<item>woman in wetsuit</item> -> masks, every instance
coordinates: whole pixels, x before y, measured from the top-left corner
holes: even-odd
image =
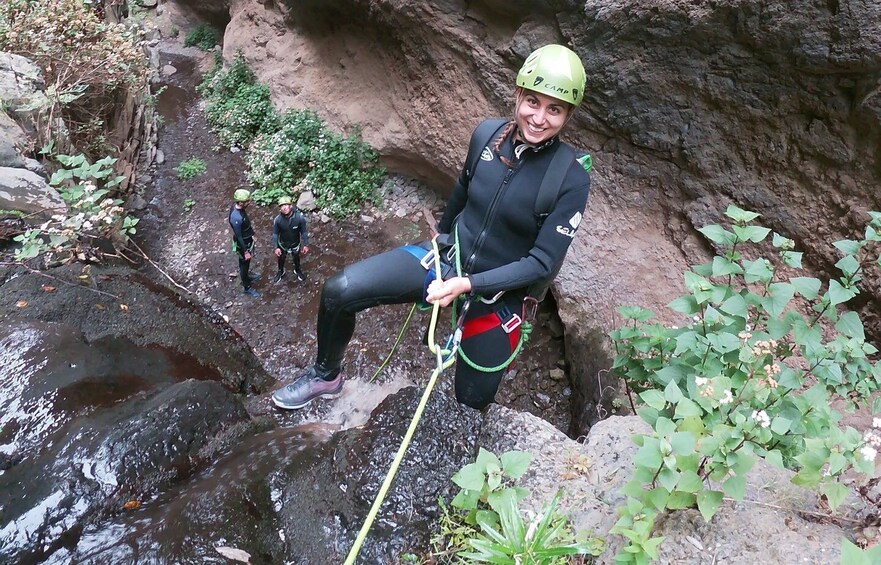
[[[518,313],[530,285],[548,278],[566,254],[583,214],[591,181],[583,159],[558,137],[584,96],[585,72],[576,53],[561,45],[547,45],[530,54],[517,75],[513,119],[501,124],[488,143],[472,136],[472,146],[437,230],[449,247],[457,238],[462,275],[452,272],[442,280],[433,280],[425,291],[426,269],[420,260],[431,246],[429,242],[395,249],[348,266],[324,284],[318,318],[318,352],[316,362],[286,386],[272,393],[274,405],[287,409],[302,408],[317,397],[336,395],[343,387],[341,368],[346,347],[354,332],[356,313],[375,305],[425,301],[448,306],[462,294],[473,297],[465,321],[461,350],[476,364],[492,368],[508,360],[520,334],[513,314]],[[482,372],[463,362],[457,362],[455,384],[457,401],[480,410],[492,402],[505,370]],[[551,210],[539,221],[535,209],[538,190],[557,152],[562,150],[572,156],[561,164],[559,192]],[[442,255],[452,264],[446,249]]]

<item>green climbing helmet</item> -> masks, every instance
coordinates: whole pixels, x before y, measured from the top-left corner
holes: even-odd
[[[542,47],[530,54],[517,74],[516,85],[525,89],[552,97],[577,106],[582,102],[586,80],[584,68],[577,54],[565,46],[554,44],[550,44]]]
[[[287,205],[291,205],[293,202],[292,203],[292,198],[289,196],[285,195],[278,198],[278,204],[279,206],[287,204]]]
[[[245,202],[249,200],[251,195],[250,191],[243,189],[237,189],[234,193],[234,200],[237,202]]]

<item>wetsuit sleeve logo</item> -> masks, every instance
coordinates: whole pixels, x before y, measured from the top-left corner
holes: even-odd
[[[574,238],[576,230],[580,224],[583,217],[582,212],[577,212],[569,219],[568,223],[570,227],[560,225],[556,226],[556,231],[561,234],[569,237]]]

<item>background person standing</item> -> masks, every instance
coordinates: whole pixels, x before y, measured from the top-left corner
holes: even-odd
[[[296,276],[299,281],[305,281],[306,275],[301,271],[300,253],[309,254],[308,242],[307,223],[305,216],[292,203],[291,196],[281,196],[278,201],[280,212],[276,217],[273,223],[273,234],[272,238],[275,254],[278,259],[278,270],[273,282],[277,283],[285,276],[285,264],[287,253],[291,253]]]
[[[239,188],[234,193],[234,203],[229,212],[229,222],[233,232],[233,248],[238,255],[240,275],[245,294],[255,298],[260,294],[250,286],[252,282],[258,280],[259,276],[249,274],[249,268],[254,246],[254,231],[246,212],[246,207],[251,195],[249,190]]]

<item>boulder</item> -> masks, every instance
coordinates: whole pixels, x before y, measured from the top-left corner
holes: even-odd
[[[67,210],[67,206],[57,191],[47,183],[45,179],[35,172],[20,168],[0,167],[0,209],[15,210],[43,217],[47,217]]]
[[[26,165],[24,157],[22,155],[23,150],[28,147],[30,143],[23,129],[3,111],[0,111],[0,167],[24,168]]]
[[[536,512],[562,488],[564,494],[560,509],[569,516],[576,528],[607,540],[607,551],[598,561],[604,564],[614,563],[613,555],[624,546],[622,537],[607,534],[618,518],[615,510],[627,500],[619,491],[630,480],[633,470],[632,458],[637,448],[632,441],[633,434],[650,433],[650,428],[638,416],[611,417],[594,425],[584,443],[575,442],[544,421],[528,414],[518,413],[493,404],[486,415],[478,444],[497,454],[512,450],[523,450],[534,454],[530,468],[519,483],[531,491],[523,506]],[[734,564],[775,563],[831,563],[840,561],[841,540],[847,533],[837,525],[807,519],[801,511],[820,513],[817,499],[813,494],[791,484],[792,472],[774,469],[760,461],[748,475],[744,502],[725,502],[710,522],[706,523],[696,509],[668,513],[657,518],[654,534],[667,537],[660,547],[660,563],[681,563],[696,564],[717,561]]]
[[[22,56],[4,52],[0,52],[0,100],[3,100],[5,111],[13,113],[17,120],[22,120],[36,113],[41,109],[48,106],[49,101],[44,93],[45,85],[41,70],[30,60]]]
[[[79,545],[52,557],[59,561],[113,563],[133,561],[164,562],[201,562],[217,560],[217,545],[235,548],[268,563],[343,563],[386,476],[423,391],[410,386],[382,401],[363,428],[354,428],[331,435],[327,424],[315,423],[273,430],[244,440],[214,466],[212,473],[195,480],[188,488],[165,496],[137,515],[123,515],[88,529]],[[402,463],[360,551],[357,563],[396,564],[404,552],[424,553],[439,517],[438,496],[449,500],[457,489],[448,478],[471,460],[481,414],[457,404],[449,394],[436,390],[429,400]]]

